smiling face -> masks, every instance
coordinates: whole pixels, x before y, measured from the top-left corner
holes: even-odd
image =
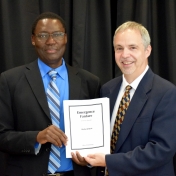
[[[151,47],[149,44],[145,49],[143,42],[140,32],[138,30],[126,29],[126,30],[118,32],[114,37],[114,41],[115,59],[118,66],[121,70],[125,77],[128,82],[129,83],[133,82],[145,69],[148,64],[148,58],[151,52]]]
[[[62,58],[65,52],[67,40],[67,36],[66,34],[60,39],[59,40],[55,39],[50,35],[48,39],[44,40],[43,39],[41,40],[37,35],[43,33],[45,33],[52,34],[56,32],[61,32],[65,33],[65,30],[61,22],[57,19],[46,19],[39,20],[36,26],[34,33],[35,35],[32,35],[31,39],[32,41],[33,46],[34,45],[39,58],[46,64],[52,68],[56,68],[60,66],[62,63]]]

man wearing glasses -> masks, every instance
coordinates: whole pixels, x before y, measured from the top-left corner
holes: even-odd
[[[66,158],[65,147],[68,139],[64,132],[63,100],[74,99],[91,99],[99,97],[100,82],[98,77],[82,69],[74,68],[65,63],[63,56],[66,48],[67,38],[65,23],[61,17],[51,12],[45,12],[37,17],[32,26],[32,37],[31,35],[32,44],[35,48],[38,55],[38,59],[32,63],[9,70],[1,74],[0,81],[0,150],[9,154],[6,172],[6,175],[13,176],[84,176],[91,176],[95,175],[95,168],[88,168],[85,160],[79,155],[78,156],[80,166],[74,162],[69,158]]]

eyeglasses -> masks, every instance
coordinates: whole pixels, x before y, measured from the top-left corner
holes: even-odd
[[[39,40],[43,41],[43,42],[48,40],[50,36],[56,41],[59,41],[63,39],[65,34],[64,32],[56,32],[52,33],[51,34],[49,33],[40,33],[35,35]]]

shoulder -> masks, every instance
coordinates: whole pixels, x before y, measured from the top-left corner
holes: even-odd
[[[155,74],[154,76],[152,89],[151,92],[151,96],[155,96],[163,98],[166,97],[164,98],[171,97],[169,98],[171,102],[173,98],[175,102],[176,100],[176,86],[174,84],[167,80]]]
[[[24,72],[25,68],[25,65],[21,65],[23,66],[17,66],[19,67],[12,68],[1,73],[1,78],[3,76],[7,79],[14,79],[19,77],[23,75],[20,73]]]
[[[138,86],[138,90],[143,90],[147,93],[154,93],[158,95],[159,94],[161,95],[162,94],[169,90],[175,90],[176,88],[176,86],[172,83],[165,79],[154,73],[153,73],[151,69],[149,69],[144,76],[140,82]]]
[[[158,75],[154,74],[154,81],[155,87],[156,85],[159,89],[159,86],[162,90],[163,88],[167,89],[171,88],[175,89],[176,87],[174,84],[167,80],[163,78]]]
[[[34,65],[35,62],[34,62],[24,65],[12,68],[1,73],[0,78],[0,84],[2,84],[6,83],[10,86],[15,86],[19,81],[24,80],[25,80],[26,76],[25,74],[27,70],[28,71],[31,65]]]
[[[101,97],[106,97],[104,96],[108,97],[109,95],[110,94],[115,91],[118,92],[119,89],[122,82],[122,76],[118,76],[120,77],[117,77],[109,81],[102,86],[101,89],[100,93]]]
[[[144,93],[152,100],[156,101],[157,100],[159,101],[166,98],[169,99],[167,98],[171,96],[175,97],[173,98],[174,100],[176,97],[176,86],[172,83],[156,74],[151,71],[151,69],[149,69],[149,70],[144,76],[139,84],[137,89],[135,93],[135,94],[139,94],[143,92]],[[171,101],[171,98],[170,99]]]
[[[66,64],[68,71],[69,74],[73,74],[79,77],[83,80],[94,81],[100,81],[98,76],[95,75],[86,70],[80,68],[69,66],[71,65]]]
[[[94,81],[92,80],[96,81],[99,81],[99,78],[95,75],[91,73],[90,72],[83,69],[78,69],[78,76],[79,76],[83,79],[92,81],[90,80]]]
[[[35,61],[33,62],[32,62],[28,64],[23,65],[9,69],[1,73],[1,75],[5,76],[7,78],[11,77],[10,78],[10,79],[14,79],[22,76],[23,74],[24,76],[25,71],[29,69],[34,67],[34,65],[37,66],[37,62]]]
[[[118,76],[120,77],[117,77],[109,81],[102,86],[101,90],[104,91],[110,91],[114,89],[119,85],[121,85],[122,81],[122,76]]]
[[[109,81],[102,86],[102,88],[111,88],[115,86],[120,82],[121,84],[122,80],[122,76],[120,76],[115,78],[114,78]]]

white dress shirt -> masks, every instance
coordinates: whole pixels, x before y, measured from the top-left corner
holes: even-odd
[[[124,95],[125,89],[127,85],[129,85],[133,88],[130,91],[130,102],[132,98],[141,80],[149,68],[148,64],[142,74],[138,77],[130,84],[127,82],[123,74],[122,76],[122,80],[123,78],[122,82],[119,92],[117,96],[116,103],[115,103],[112,115],[110,127],[111,129],[111,134],[112,136],[112,132],[114,125],[114,124],[116,117],[119,106],[121,100],[123,95]]]

